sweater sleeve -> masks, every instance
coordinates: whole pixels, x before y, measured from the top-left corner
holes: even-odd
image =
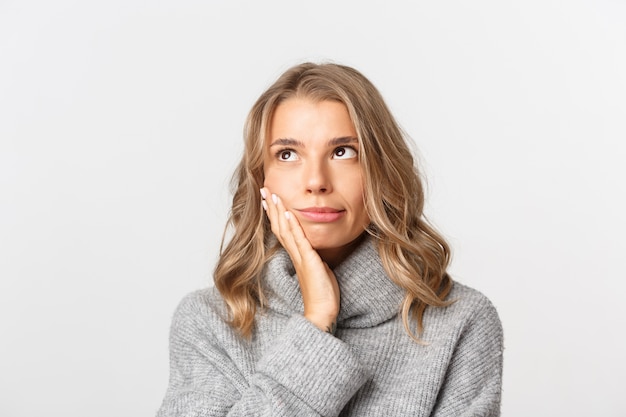
[[[251,375],[245,376],[243,370],[251,358],[236,357],[240,354],[246,356],[245,349],[236,354],[224,344],[238,343],[237,336],[222,322],[214,318],[208,318],[191,302],[184,301],[175,313],[170,335],[170,379],[168,389],[157,417],[218,416],[337,416],[345,405],[367,379],[367,374],[354,353],[340,340],[319,330],[302,316],[292,316],[272,345],[261,357]]]
[[[445,379],[440,391],[432,417],[494,417],[500,415],[500,408],[503,358],[503,333],[501,323],[497,313],[492,304],[485,297],[483,306],[466,325],[459,339],[447,370]]]

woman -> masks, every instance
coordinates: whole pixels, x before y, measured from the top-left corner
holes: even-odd
[[[169,386],[158,416],[499,416],[502,366],[502,329],[494,306],[480,293],[451,280],[446,271],[450,254],[445,240],[423,219],[423,188],[410,151],[397,125],[376,88],[358,71],[342,65],[305,63],[289,69],[260,97],[251,110],[245,128],[245,152],[233,179],[236,185],[230,218],[232,237],[223,248],[214,275],[215,287],[192,293],[182,301],[175,314],[170,335],[171,371]]]

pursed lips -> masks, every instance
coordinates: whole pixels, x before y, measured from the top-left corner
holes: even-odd
[[[329,207],[307,207],[309,208],[297,209],[303,218],[316,222],[333,222],[339,219],[345,215],[346,211]]]

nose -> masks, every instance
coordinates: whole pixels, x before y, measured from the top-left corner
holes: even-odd
[[[328,193],[332,191],[331,181],[329,169],[324,162],[311,162],[305,167],[304,180],[307,193],[317,194],[320,193]]]

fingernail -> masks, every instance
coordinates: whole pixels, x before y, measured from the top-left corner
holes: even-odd
[[[266,199],[266,193],[264,189],[262,187],[260,190],[261,195],[263,199]]]
[[[273,200],[274,204],[277,204],[278,200],[278,198],[276,194],[272,194],[272,202]]]
[[[288,218],[288,220],[291,219],[291,215],[290,212],[286,211],[285,210],[284,214],[287,220]]]
[[[267,204],[265,200],[262,200],[262,206],[265,211],[269,210],[268,209],[268,208]]]

